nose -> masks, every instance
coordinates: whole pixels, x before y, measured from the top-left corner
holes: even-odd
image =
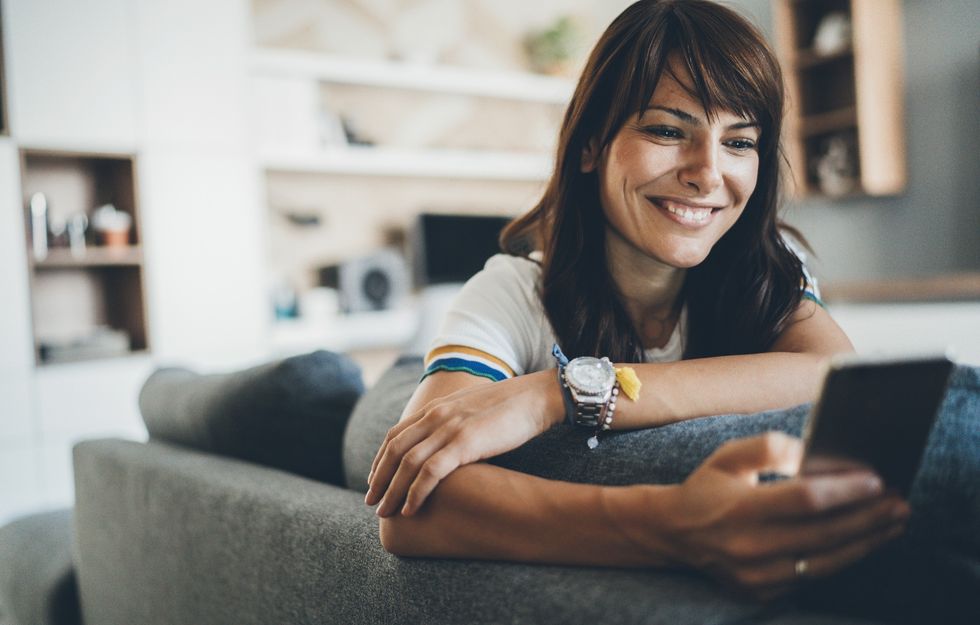
[[[684,187],[694,190],[700,195],[706,195],[719,187],[722,183],[722,176],[719,167],[720,146],[707,142],[697,142],[689,147],[685,156],[685,161],[678,172],[679,181]]]

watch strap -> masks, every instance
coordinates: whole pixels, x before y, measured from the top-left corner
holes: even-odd
[[[559,346],[555,343],[552,350],[552,354],[556,361],[558,376],[558,382],[561,390],[565,412],[565,421],[571,425],[576,425],[576,408],[572,397],[571,392],[566,383],[564,377],[565,368],[569,361],[562,351]]]

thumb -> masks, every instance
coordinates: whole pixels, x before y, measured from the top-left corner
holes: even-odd
[[[705,465],[738,476],[755,478],[759,472],[776,472],[788,475],[797,474],[803,453],[803,445],[800,439],[778,432],[768,432],[761,435],[748,438],[737,439],[727,442],[720,447],[705,461]]]

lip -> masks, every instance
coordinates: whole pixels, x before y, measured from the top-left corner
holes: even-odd
[[[646,198],[657,210],[667,218],[681,226],[688,229],[696,230],[704,228],[712,222],[716,213],[723,208],[717,205],[691,202],[690,201],[661,196]],[[702,220],[688,219],[681,215],[670,212],[667,208],[667,203],[696,211],[710,210],[711,212]]]

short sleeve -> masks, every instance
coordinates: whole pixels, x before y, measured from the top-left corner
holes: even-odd
[[[784,240],[789,250],[795,254],[801,262],[803,277],[800,287],[804,298],[813,301],[821,307],[826,308],[826,306],[822,300],[817,280],[811,273],[807,265],[807,254],[793,240],[788,237],[784,236]]]
[[[533,351],[540,341],[544,312],[536,289],[541,274],[539,265],[531,260],[501,254],[491,258],[482,270],[468,281],[454,300],[426,357],[426,375],[442,370],[463,371],[497,381],[526,373],[533,358]]]

